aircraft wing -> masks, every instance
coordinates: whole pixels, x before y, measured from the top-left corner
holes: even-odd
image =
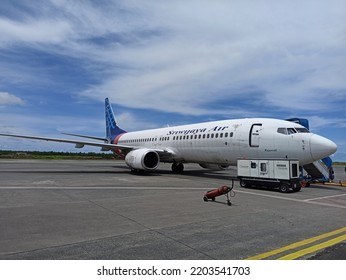
[[[14,137],[19,138],[38,140],[56,142],[75,144],[76,149],[77,148],[82,148],[85,146],[93,146],[102,148],[103,151],[115,150],[119,149],[126,154],[128,152],[132,150],[137,149],[144,148],[140,146],[130,146],[122,145],[107,143],[94,142],[75,140],[70,139],[52,138],[48,137],[32,136],[25,135],[7,134],[0,133],[0,136]],[[174,153],[174,152],[168,149],[152,149],[159,153],[162,158],[162,156],[171,157]]]
[[[85,146],[85,145],[89,146],[93,146],[100,147],[105,150],[109,150],[122,149],[127,150],[125,149],[131,150],[136,148],[137,147],[121,145],[106,143],[93,142],[76,140],[68,139],[52,138],[48,137],[32,136],[25,135],[7,134],[0,133],[0,136],[5,136],[12,137],[29,139],[38,140],[48,141],[66,143],[75,144],[77,148],[81,148]]]
[[[62,134],[67,135],[79,137],[84,138],[103,141],[108,141],[108,139],[106,138],[97,137],[84,135],[77,134],[67,133],[62,132]]]

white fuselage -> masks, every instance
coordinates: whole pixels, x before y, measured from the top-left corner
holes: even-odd
[[[114,144],[124,145],[139,148],[143,148],[167,151],[173,156],[167,157],[161,156],[161,162],[179,162],[208,163],[224,165],[235,165],[238,159],[243,158],[258,158],[277,159],[284,158],[297,159],[303,165],[323,158],[333,154],[336,150],[336,145],[331,141],[318,135],[311,133],[301,125],[283,120],[260,118],[251,118],[247,119],[239,119],[218,121],[171,127],[133,132],[129,132],[121,135],[115,139]]]

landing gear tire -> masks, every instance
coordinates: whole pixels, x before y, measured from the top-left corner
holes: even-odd
[[[283,193],[285,193],[289,192],[290,189],[288,184],[284,183],[281,183],[279,186],[279,191]]]
[[[183,173],[184,169],[184,165],[181,163],[173,163],[172,166],[172,172],[175,173],[179,174]]]

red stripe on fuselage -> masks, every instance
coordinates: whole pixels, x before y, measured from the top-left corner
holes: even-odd
[[[116,154],[121,158],[124,159],[125,157],[126,156],[122,153],[121,149],[115,149],[114,152]],[[122,136],[126,133],[121,133],[123,134],[119,134],[113,141],[112,144],[118,144],[119,141],[121,137]]]

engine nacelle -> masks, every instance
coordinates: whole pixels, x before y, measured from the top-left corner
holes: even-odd
[[[229,165],[213,164],[198,164],[203,168],[213,170],[221,170],[225,169],[229,167]]]
[[[155,170],[158,166],[160,162],[160,159],[158,154],[156,151],[148,149],[136,149],[138,150],[133,150],[126,155],[125,160],[126,164],[132,169],[147,170]]]

